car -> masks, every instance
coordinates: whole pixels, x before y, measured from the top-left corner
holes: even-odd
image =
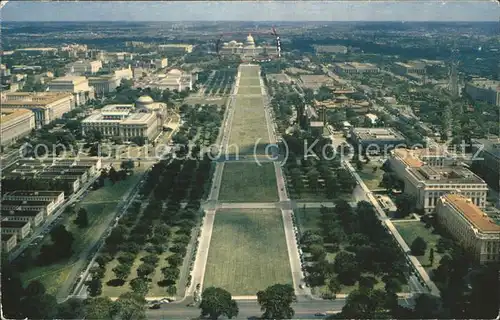
[[[157,303],[152,305],[148,308],[151,309],[159,309],[161,308],[161,304]]]
[[[327,315],[328,314],[321,312],[317,312],[319,313],[315,313],[314,316],[321,317],[323,317]]]

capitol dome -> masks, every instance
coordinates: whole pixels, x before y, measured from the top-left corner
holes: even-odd
[[[251,34],[249,34],[246,39],[246,45],[249,46],[253,46],[251,47],[255,46],[255,42],[254,39]]]

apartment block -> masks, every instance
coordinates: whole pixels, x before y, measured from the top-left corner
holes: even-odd
[[[10,221],[19,221],[23,222],[27,221],[30,222],[31,226],[36,227],[40,225],[44,220],[45,216],[44,211],[40,210],[41,211],[36,211],[17,209],[19,210],[2,210],[0,214],[1,214],[2,219]]]
[[[479,263],[500,262],[500,225],[479,208],[471,199],[459,194],[448,194],[440,197],[436,207],[436,212],[438,220],[461,245],[472,254]]]
[[[2,251],[7,253],[11,251],[17,244],[17,238],[15,234],[3,234],[2,232],[1,236],[2,244]]]
[[[3,234],[14,234],[17,236],[17,240],[21,241],[23,239],[27,237],[31,231],[31,225],[29,221],[13,221],[3,220],[0,222],[1,232]]]

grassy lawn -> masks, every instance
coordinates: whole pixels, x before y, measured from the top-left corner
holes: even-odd
[[[259,96],[247,97],[237,96],[235,104],[235,109],[232,121],[229,141],[229,145],[238,146],[239,153],[244,154],[254,154],[254,150],[256,145],[259,152],[263,151],[269,142],[269,137],[263,102],[263,98]],[[234,151],[234,146],[229,150]]]
[[[433,227],[425,228],[424,222],[416,221],[410,221],[406,222],[395,222],[393,223],[396,228],[409,247],[412,243],[418,236],[425,240],[427,244],[427,248],[424,256],[417,256],[417,258],[423,266],[427,268],[430,267],[429,263],[429,259],[430,249],[435,248],[440,238],[439,234],[433,233]],[[434,266],[438,265],[441,258],[440,254],[434,249]]]
[[[240,85],[238,89],[237,94],[260,94],[262,93],[261,88],[259,85],[255,86],[242,86]]]
[[[241,77],[239,83],[239,89],[240,89],[244,86],[260,86],[260,81],[259,77],[255,76],[256,77]]]
[[[369,190],[380,189],[379,185],[382,180],[383,175],[384,171],[381,168],[382,163],[375,161],[371,161],[367,164],[363,164],[363,169],[357,172]],[[374,168],[377,168],[375,172],[374,173]]]
[[[219,196],[219,201],[246,202],[272,202],[278,200],[277,186],[275,172],[273,163],[262,163],[262,166],[258,166],[256,163],[250,162],[241,163],[235,162],[227,162],[224,166]]]
[[[257,65],[248,66],[244,65],[241,65],[239,69],[241,72],[241,78],[247,78],[256,77],[260,77],[260,67]]]
[[[318,225],[320,216],[320,208],[305,208],[305,210],[301,207],[296,209],[294,213],[301,232],[304,232],[308,230],[315,230],[320,229]]]
[[[253,295],[269,286],[277,283],[292,284],[291,273],[282,219],[280,211],[268,209],[248,209],[244,210],[219,210],[216,214],[205,274],[204,287],[216,286],[224,288],[234,295]]]
[[[94,191],[90,191],[88,195],[79,203],[75,207],[74,214],[68,215],[62,220],[61,224],[66,226],[66,229],[74,235],[73,254],[71,258],[65,261],[47,266],[34,266],[29,270],[20,274],[25,284],[32,280],[38,279],[43,283],[49,293],[56,294],[60,297],[67,295],[73,280],[78,274],[81,269],[84,268],[87,261],[86,256],[86,250],[88,250],[97,242],[112,220],[117,206],[123,196],[131,186],[137,183],[142,173],[147,167],[135,168],[135,173],[124,181],[119,182],[114,185],[107,181],[104,187]],[[89,226],[86,228],[80,228],[73,223],[80,208],[84,208],[88,211]],[[51,235],[47,235],[43,242],[48,242]],[[33,250],[33,256],[38,255],[38,250]]]

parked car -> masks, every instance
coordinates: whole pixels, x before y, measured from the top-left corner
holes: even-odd
[[[161,304],[157,303],[158,304],[153,304],[153,305],[148,308],[150,309],[159,309],[161,308]]]

